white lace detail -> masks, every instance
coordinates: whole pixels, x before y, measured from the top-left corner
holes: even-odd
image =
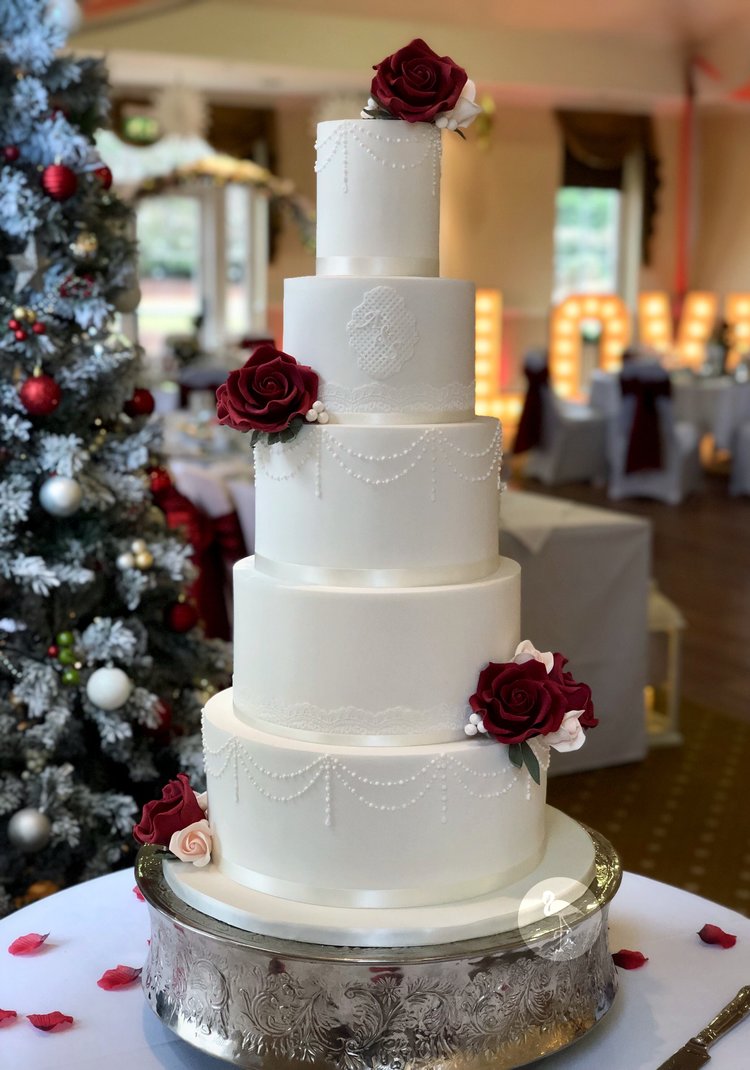
[[[235,737],[229,737],[217,747],[208,747],[205,718],[203,729],[205,769],[208,776],[219,779],[229,776],[233,777],[235,802],[240,802],[240,787],[251,787],[268,800],[280,804],[292,802],[306,795],[322,780],[322,816],[325,825],[332,825],[338,793],[333,788],[343,789],[362,806],[382,812],[399,813],[411,808],[434,789],[440,797],[441,822],[447,821],[451,784],[461,790],[453,792],[454,804],[466,806],[466,796],[477,801],[496,799],[506,794],[520,783],[525,784],[526,799],[530,800],[534,790],[540,790],[526,769],[515,769],[508,760],[494,772],[474,771],[455,755],[440,754],[426,761],[416,772],[398,779],[380,779],[361,775],[344,761],[331,754],[321,755],[297,769],[286,772],[277,772],[264,767],[255,757],[250,746]],[[541,768],[546,771],[549,761],[549,748],[539,740],[532,740],[532,745],[539,758]],[[501,744],[484,740],[481,745],[501,748]],[[467,748],[478,744],[467,741]],[[348,799],[343,805],[352,805]]]
[[[271,703],[252,704],[247,713],[257,720],[289,729],[345,736],[402,736],[406,742],[409,736],[434,731],[451,731],[462,732],[466,716],[466,707],[440,704],[428,709],[417,710],[404,706],[395,706],[380,710],[369,710],[354,706],[343,706],[331,709],[304,702],[286,705]]]
[[[349,343],[357,354],[359,368],[372,379],[384,379],[396,374],[412,356],[419,339],[415,316],[407,307],[403,298],[394,288],[387,286],[377,286],[367,291],[360,302],[354,309],[346,327]]]
[[[320,397],[330,413],[418,413],[422,412],[441,413],[465,412],[473,414],[475,403],[475,383],[450,383],[443,386],[423,385],[395,386],[383,383],[374,383],[351,387],[329,382],[322,385]]]

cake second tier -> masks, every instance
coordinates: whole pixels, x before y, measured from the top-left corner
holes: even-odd
[[[469,419],[474,413],[474,288],[471,283],[457,279],[372,277],[329,278],[312,276],[286,279],[284,306],[284,349],[302,364],[311,365],[320,376],[320,396],[333,418],[347,422],[395,422],[437,422]]]

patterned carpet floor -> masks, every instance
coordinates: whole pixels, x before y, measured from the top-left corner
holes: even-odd
[[[625,869],[686,889],[750,916],[750,786],[747,778],[750,767],[750,726],[684,701],[681,718],[683,746],[653,748],[642,763],[552,778],[548,785],[548,802],[603,833],[618,851]]]

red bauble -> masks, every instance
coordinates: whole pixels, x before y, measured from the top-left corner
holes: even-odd
[[[44,323],[37,321],[32,325],[32,330],[35,334],[40,335],[46,333],[46,327]]]
[[[19,321],[14,318],[8,319],[8,329],[15,331],[19,329],[20,325]]]
[[[103,165],[94,170],[94,173],[100,181],[105,190],[109,190],[113,181],[113,176],[109,166]]]
[[[22,341],[26,340],[27,336],[27,332],[21,328],[19,328],[14,331],[14,336],[17,341]]]
[[[71,197],[76,192],[78,179],[76,175],[68,166],[61,164],[52,164],[43,169],[41,181],[42,187],[51,198],[57,201],[64,201]]]
[[[20,151],[18,147],[14,145],[8,145],[3,148],[2,153],[6,162],[13,162],[17,161],[20,155]]]
[[[172,486],[172,480],[168,471],[163,467],[159,466],[151,469],[149,473],[150,487],[152,494],[157,497],[169,490]]]
[[[186,602],[176,602],[168,607],[165,614],[167,625],[173,632],[180,633],[184,633],[189,631],[198,623],[198,612],[196,607],[192,603]]]
[[[51,376],[45,375],[39,375],[26,380],[20,388],[19,393],[20,400],[30,415],[41,416],[49,415],[57,409],[62,396],[61,388]]]
[[[56,644],[51,644],[47,649],[47,654],[49,657],[56,658],[59,653],[59,648]]]
[[[124,410],[127,415],[132,417],[149,415],[154,411],[155,403],[154,398],[150,391],[144,388],[139,388],[135,390],[131,399],[125,403]]]

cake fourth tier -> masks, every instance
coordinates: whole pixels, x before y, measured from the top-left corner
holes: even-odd
[[[515,562],[501,558],[493,574],[472,582],[420,587],[333,586],[284,581],[259,569],[252,558],[235,565],[234,707],[238,720],[272,735],[327,744],[358,746],[368,750],[384,746],[409,746],[465,740],[467,701],[474,690],[479,670],[489,661],[509,661],[519,640],[520,568]]]

